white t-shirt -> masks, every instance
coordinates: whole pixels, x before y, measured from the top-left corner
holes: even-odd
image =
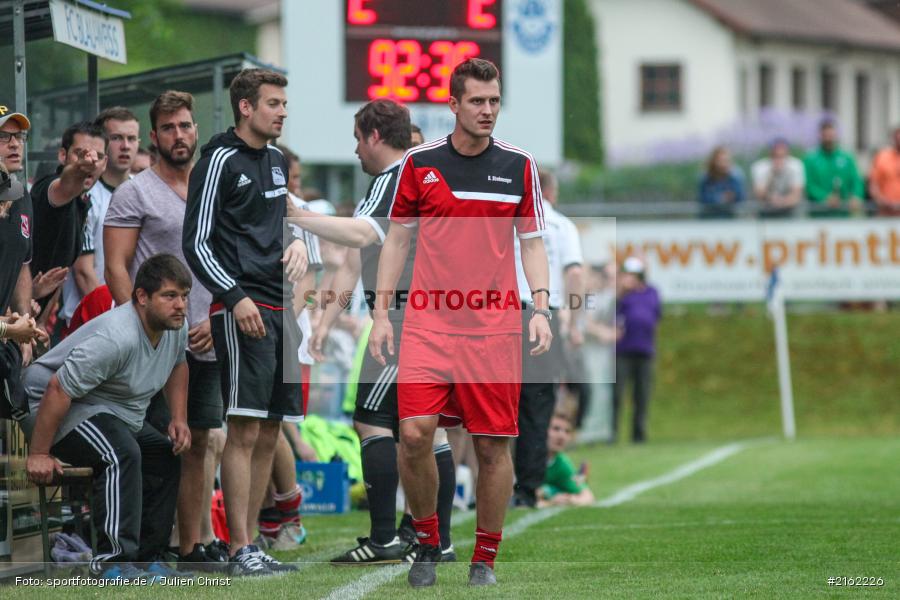
[[[312,335],[312,328],[308,310],[303,310],[297,318],[297,323],[302,335],[302,339],[298,351],[298,360],[301,365],[315,365],[315,360],[309,353],[309,341]],[[318,237],[298,227],[291,225],[296,235],[302,238],[307,246],[308,260],[310,268],[316,266],[321,267],[322,263]],[[307,202],[291,193],[287,195],[297,208],[305,208],[315,212],[319,212]]]
[[[91,205],[84,223],[83,242],[80,255],[93,254],[94,258],[94,269],[100,286],[105,283],[104,270],[103,229],[105,216],[114,190],[99,178],[90,189],[89,193]],[[84,295],[79,289],[75,280],[74,269],[70,269],[69,273],[63,287],[62,298],[62,305],[59,315],[67,322],[72,318],[74,312]]]
[[[569,266],[583,263],[583,255],[580,236],[576,226],[569,218],[554,209],[551,203],[544,199],[543,206],[545,229],[543,239],[549,267],[550,306],[557,308],[565,306],[565,297],[564,272]],[[521,301],[532,302],[531,290],[527,281],[522,263],[519,240],[517,235],[515,241],[515,256],[518,288]]]
[[[805,176],[803,164],[800,160],[792,156],[788,156],[785,161],[784,168],[778,172],[773,172],[771,158],[764,158],[754,163],[751,168],[752,181],[754,189],[764,187],[767,194],[775,193],[779,195],[786,195],[795,188],[805,186]]]

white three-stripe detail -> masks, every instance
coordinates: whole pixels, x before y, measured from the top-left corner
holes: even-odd
[[[239,360],[239,344],[235,332],[235,323],[232,311],[226,311],[223,317],[226,343],[229,357],[229,383],[230,387],[229,392],[229,409],[234,409],[238,408],[238,384],[239,374],[238,370]]]
[[[362,203],[356,213],[356,216],[370,215],[377,207],[387,185],[390,181],[391,177],[391,173],[386,173],[381,175],[376,179],[368,196]]]
[[[208,243],[212,228],[215,202],[222,170],[228,158],[237,152],[236,148],[223,147],[214,151],[201,195],[201,205],[197,232],[195,236],[195,249],[199,259],[211,279],[218,285],[226,290],[230,289],[235,285],[235,281],[228,275],[214,257]]]
[[[379,394],[383,395],[382,388],[386,389],[390,385],[393,376],[392,373],[396,371],[396,366],[388,365],[383,368],[363,407],[370,410],[374,410],[377,402],[379,398]]]
[[[526,159],[531,172],[532,186],[531,192],[534,212],[537,223],[537,229],[541,230],[545,229],[542,201],[542,195],[536,163],[533,157],[530,153],[508,143],[495,139],[495,144],[502,149],[523,155]]]
[[[379,389],[375,390],[371,396],[371,403],[370,410],[378,410],[382,401],[391,385],[395,383],[397,372],[397,365],[387,367],[388,372],[387,376],[382,383]]]
[[[111,544],[112,552],[95,556],[91,562],[91,568],[95,571],[99,570],[99,563],[113,558],[121,553],[122,549],[118,540],[119,530],[119,503],[120,499],[119,480],[119,467],[118,458],[105,436],[90,421],[84,421],[76,427],[76,431],[87,441],[107,464],[106,473],[105,499],[107,510],[106,518],[104,522],[104,531]]]

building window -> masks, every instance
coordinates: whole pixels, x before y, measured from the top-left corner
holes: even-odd
[[[855,102],[856,148],[859,152],[867,150],[869,146],[870,105],[870,81],[868,75],[864,73],[857,73],[855,80]]]
[[[820,76],[821,92],[821,108],[827,111],[836,112],[838,107],[837,104],[837,75],[834,70],[828,67],[822,67]]]
[[[773,76],[773,69],[771,65],[764,63],[759,65],[759,104],[760,108],[772,107],[774,103]]]
[[[807,105],[806,82],[806,72],[803,68],[797,67],[793,67],[791,74],[791,103],[793,109],[799,111],[805,109]]]
[[[645,112],[678,111],[682,110],[682,70],[679,64],[645,64],[640,66],[641,86],[641,110]]]

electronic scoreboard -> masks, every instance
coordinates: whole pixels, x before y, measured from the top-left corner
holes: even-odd
[[[406,103],[428,102],[445,104],[449,96],[449,80],[455,65],[471,57],[480,57],[490,60],[502,68],[502,3],[498,0],[465,0],[459,1],[435,0],[346,0],[346,17],[344,21],[345,75],[345,100],[352,102],[389,98]]]
[[[302,0],[282,3],[283,66],[287,69],[290,84],[286,143],[298,150],[305,161],[337,164],[354,163],[353,115],[364,103],[377,98],[389,98],[408,105],[414,123],[421,127],[428,141],[449,133],[455,121],[448,107],[450,77],[454,67],[471,56],[492,60],[501,71],[502,107],[495,135],[532,152],[540,163],[559,163],[562,152],[562,0]]]

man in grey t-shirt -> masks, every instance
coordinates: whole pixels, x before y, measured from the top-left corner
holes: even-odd
[[[26,465],[28,476],[36,483],[49,483],[55,472],[62,472],[58,458],[75,466],[88,466],[94,469],[94,504],[92,511],[94,525],[100,533],[97,552],[91,564],[91,571],[135,576],[132,561],[155,562],[165,547],[173,525],[180,470],[179,454],[189,448],[192,441],[186,419],[187,368],[183,349],[187,343],[186,308],[192,278],[184,265],[172,255],[158,255],[150,258],[138,269],[132,301],[102,315],[87,323],[25,371],[24,383],[32,413],[22,426],[30,436],[30,450]],[[164,389],[172,417],[167,437],[143,421],[151,397]]]
[[[118,188],[110,203],[104,226],[106,281],[113,297],[119,305],[128,301],[137,267],[147,257],[160,253],[172,254],[186,264],[182,249],[182,232],[188,183],[197,144],[197,128],[193,116],[193,97],[188,93],[169,90],[159,95],[150,107],[150,137],[159,154],[157,163]],[[179,563],[190,563],[192,568],[203,568],[199,563],[224,561],[228,552],[214,536],[210,514],[216,467],[216,449],[223,447],[225,435],[221,429],[224,415],[219,368],[212,346],[209,311],[213,296],[202,284],[191,289],[188,307],[189,338],[186,356],[189,372],[187,418],[192,438],[192,447],[182,458],[182,478],[179,490],[177,535],[172,541],[180,546]],[[150,420],[156,424],[157,408],[158,401],[150,408]]]

